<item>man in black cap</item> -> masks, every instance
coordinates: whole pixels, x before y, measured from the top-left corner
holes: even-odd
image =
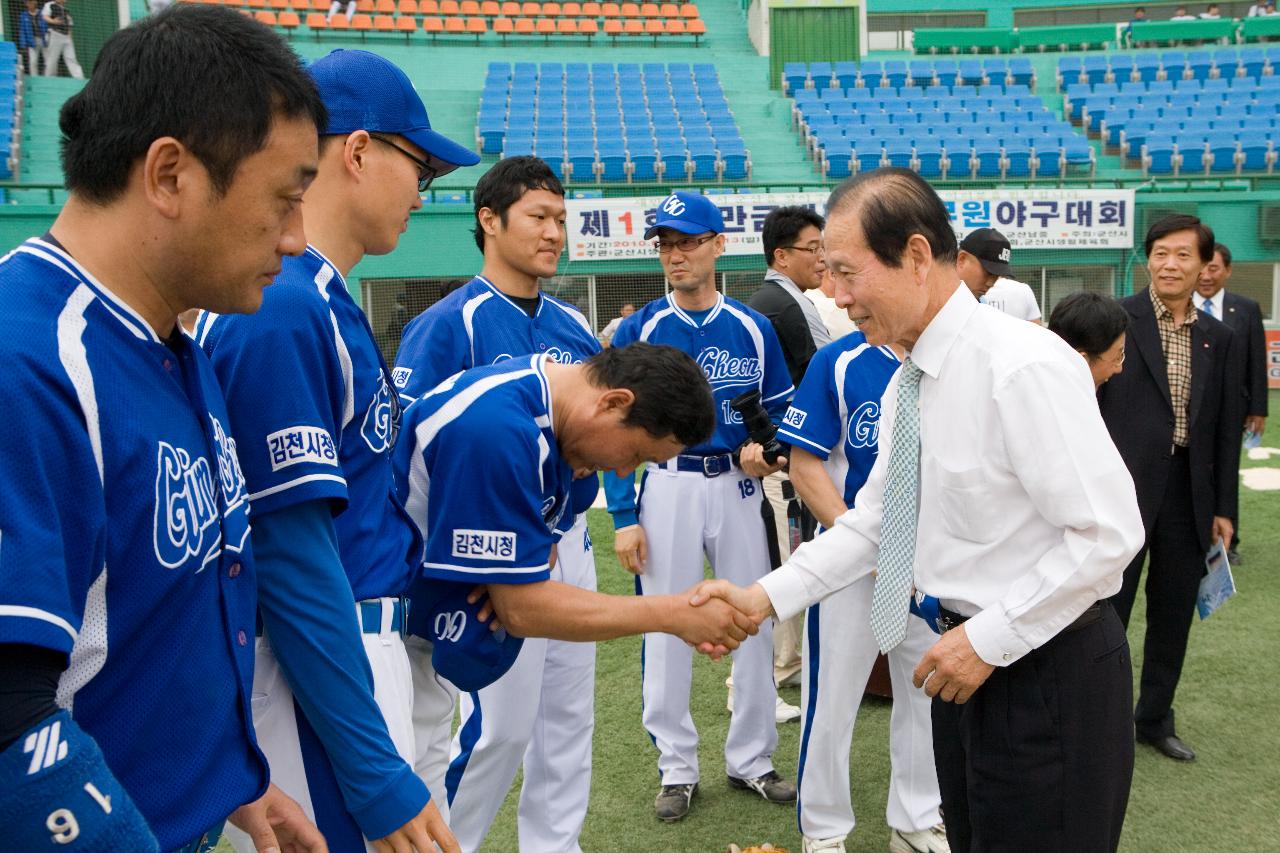
[[[1012,278],[1011,260],[1011,244],[1001,232],[992,228],[981,228],[969,233],[959,244],[957,267],[963,281],[980,301],[1013,316],[1039,324],[1042,315],[1033,292],[1029,286]]]

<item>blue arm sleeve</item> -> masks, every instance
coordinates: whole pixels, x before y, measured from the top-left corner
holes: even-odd
[[[254,520],[253,536],[259,587],[259,604],[265,631],[299,705],[324,746],[349,811],[367,839],[385,837],[418,814],[431,797],[425,785],[396,751],[373,695],[372,676],[356,622],[353,594],[340,560],[329,504],[323,499],[294,505]]]
[[[626,477],[620,477],[609,471],[605,471],[603,475],[608,510],[613,518],[615,529],[631,526],[638,523],[635,489],[634,472]]]

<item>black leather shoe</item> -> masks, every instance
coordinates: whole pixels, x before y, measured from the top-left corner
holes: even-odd
[[[1241,565],[1243,562],[1242,558],[1237,550],[1233,548],[1228,551],[1227,554],[1229,564],[1234,565]]]
[[[1196,757],[1194,750],[1175,735],[1155,737],[1148,737],[1140,733],[1136,736],[1138,741],[1150,745],[1163,755],[1171,759],[1179,761],[1194,761]]]

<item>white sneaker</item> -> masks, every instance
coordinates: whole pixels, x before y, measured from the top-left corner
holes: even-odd
[[[777,723],[784,723],[798,720],[801,716],[801,709],[797,706],[789,704],[779,695],[776,700],[775,713],[775,718]]]
[[[840,836],[822,839],[815,839],[804,836],[803,843],[803,853],[846,853],[845,840],[847,836]]]
[[[895,829],[891,829],[889,849],[892,853],[951,853],[949,845],[946,837],[944,824],[940,824],[918,831],[906,832]]]
[[[779,695],[776,700],[775,709],[775,717],[776,723],[784,723],[794,721],[799,719],[801,715],[801,711],[799,707],[788,703]],[[734,692],[730,690],[727,697],[726,708],[731,714],[734,709]]]

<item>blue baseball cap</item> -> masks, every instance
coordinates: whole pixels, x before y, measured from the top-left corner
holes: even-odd
[[[491,631],[488,622],[482,622],[476,617],[484,601],[471,604],[466,600],[474,584],[428,580],[419,585],[413,599],[411,621],[417,628],[415,632],[424,636],[432,642],[432,664],[435,671],[462,691],[471,692],[490,685],[509,670],[519,653],[523,640],[507,633],[504,629]]]
[[[689,234],[700,234],[708,232],[722,233],[725,227],[722,214],[719,207],[710,199],[702,194],[678,190],[669,196],[658,206],[654,224],[645,231],[644,239],[648,240],[655,236],[660,228],[668,228]]]
[[[309,71],[315,82],[328,113],[328,125],[324,134],[343,135],[360,130],[399,135],[423,149],[440,176],[462,166],[473,166],[481,160],[478,154],[432,130],[425,106],[408,77],[400,68],[379,55],[363,50],[337,49],[310,65]]]

